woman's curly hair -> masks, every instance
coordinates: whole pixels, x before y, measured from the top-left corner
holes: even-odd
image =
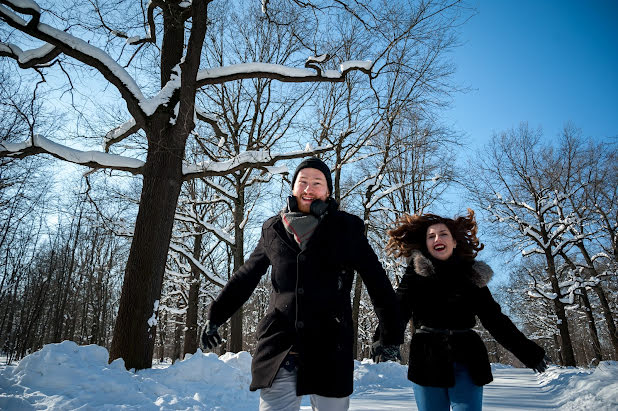
[[[413,250],[419,250],[428,257],[429,254],[426,245],[426,234],[427,230],[431,225],[438,224],[445,224],[458,244],[453,253],[462,258],[469,260],[473,260],[484,247],[477,238],[478,227],[472,209],[468,209],[468,215],[456,217],[455,219],[447,218],[432,214],[410,215],[406,214],[398,218],[395,222],[395,228],[388,231],[389,239],[386,247],[387,253],[395,257],[410,257]]]

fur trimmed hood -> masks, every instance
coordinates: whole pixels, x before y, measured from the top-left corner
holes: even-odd
[[[493,276],[493,271],[489,265],[481,261],[475,261],[472,266],[472,270],[469,273],[469,280],[475,285],[480,288],[486,286]],[[421,276],[428,277],[435,275],[435,269],[430,259],[426,258],[419,250],[414,250],[408,260],[408,264],[413,266],[416,273]]]

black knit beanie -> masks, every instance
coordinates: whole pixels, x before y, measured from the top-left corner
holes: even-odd
[[[312,168],[316,169],[320,171],[324,174],[327,184],[328,191],[332,195],[333,191],[332,184],[332,180],[331,173],[329,168],[323,161],[316,157],[311,157],[304,160],[298,165],[291,181],[293,189],[298,174],[302,169],[307,168]]]

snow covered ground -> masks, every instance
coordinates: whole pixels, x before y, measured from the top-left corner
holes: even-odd
[[[251,356],[245,352],[218,357],[214,354],[197,354],[173,365],[163,364],[135,373],[126,371],[121,359],[107,365],[108,351],[97,345],[79,346],[72,342],[66,341],[58,344],[51,344],[25,358],[16,365],[0,365],[0,410],[70,410],[74,409],[133,410],[257,410],[259,394],[249,390]],[[497,365],[493,366],[495,381],[485,387],[484,410],[618,410],[618,362],[607,361],[592,369],[550,367],[543,375],[536,375],[530,370]],[[375,364],[366,360],[355,365],[355,391],[351,400],[351,410],[379,410],[416,409],[411,386],[406,377],[406,367],[396,363]],[[302,409],[310,409],[308,398],[304,398]]]

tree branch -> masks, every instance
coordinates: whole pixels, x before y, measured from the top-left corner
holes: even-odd
[[[61,52],[97,70],[112,84],[116,87],[126,102],[129,111],[138,123],[142,123],[145,118],[144,110],[140,107],[140,103],[145,100],[140,88],[132,77],[118,63],[102,50],[68,33],[39,22],[40,10],[34,1],[24,13],[33,16],[31,21],[27,22],[8,8],[0,5],[0,18],[10,26],[21,32],[50,44],[44,46],[46,52],[39,55],[37,61],[41,64],[43,55],[49,61],[54,52],[51,47],[58,48],[59,52],[56,56]],[[0,0],[0,4],[6,4],[15,10],[20,11],[13,0]],[[18,4],[29,2],[25,0]]]
[[[31,140],[21,143],[0,143],[0,158],[22,158],[33,155],[40,154],[49,154],[56,158],[69,162],[89,167],[93,169],[110,169],[130,172],[133,174],[141,174],[143,170],[144,162],[137,159],[95,151],[80,151],[54,142],[41,136],[34,135]]]
[[[266,171],[278,161],[320,154],[333,148],[328,146],[326,147],[319,147],[314,149],[277,154],[272,154],[268,151],[247,151],[240,154],[227,161],[217,162],[211,162],[183,167],[184,180],[188,180],[199,177],[220,176],[230,174],[240,170],[251,168],[262,169]]]
[[[372,63],[365,61],[349,61],[341,64],[341,71],[331,70],[316,70],[317,74],[310,70],[283,66],[278,64],[262,63],[244,63],[202,70],[197,74],[197,87],[202,87],[207,85],[220,84],[236,80],[259,78],[268,78],[285,82],[343,82],[350,71],[357,70],[369,75],[371,73],[370,68]]]

